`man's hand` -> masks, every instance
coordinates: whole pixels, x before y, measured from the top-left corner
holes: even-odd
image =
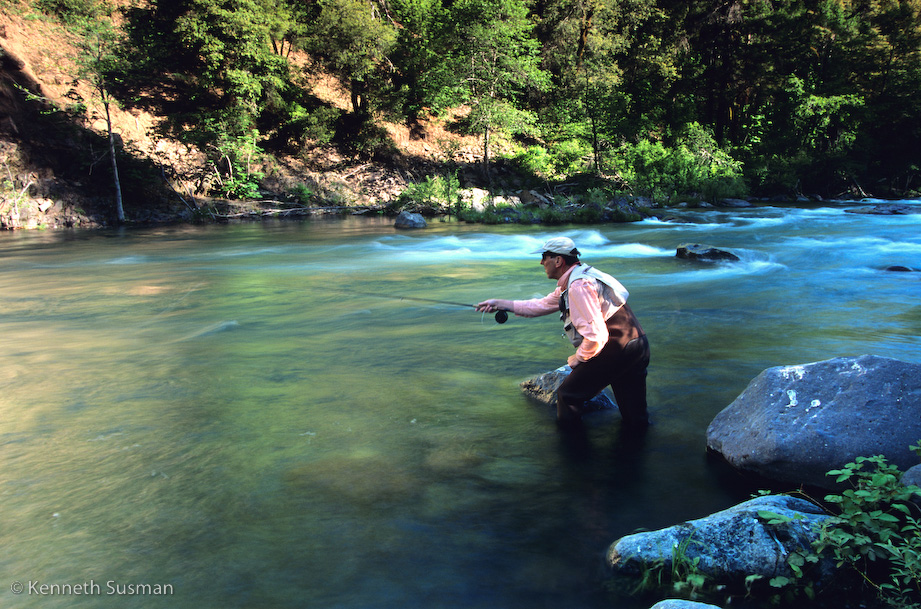
[[[502,310],[511,311],[512,309],[509,301],[498,299],[489,299],[475,305],[476,311],[479,312],[485,312],[490,313]]]

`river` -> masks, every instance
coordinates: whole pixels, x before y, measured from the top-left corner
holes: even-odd
[[[705,456],[706,425],[764,368],[868,353],[921,363],[921,273],[884,271],[891,264],[921,269],[921,215],[881,216],[846,213],[861,204],[828,203],[725,211],[686,210],[665,221],[566,227],[479,226],[433,221],[425,231],[396,231],[390,220],[366,218],[85,232],[19,232],[0,235],[0,569],[0,605],[15,608],[296,608],[635,609],[650,605],[607,590],[601,562],[606,546],[622,535],[704,516],[749,497],[750,487]],[[648,383],[652,428],[640,441],[620,435],[617,413],[590,414],[581,441],[559,433],[551,412],[523,398],[518,382],[563,364],[571,350],[554,316],[503,323],[464,307],[398,299],[400,295],[471,304],[490,297],[529,298],[553,289],[532,250],[557,233],[573,237],[587,262],[615,275],[631,292],[630,302],[649,335],[653,354]],[[689,241],[733,250],[741,262],[710,264],[678,260],[674,249]]]

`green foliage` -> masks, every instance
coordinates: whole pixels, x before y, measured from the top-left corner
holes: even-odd
[[[528,6],[521,0],[462,0],[452,5],[450,18],[456,25],[458,33],[451,43],[450,62],[455,74],[453,84],[457,100],[471,106],[467,122],[473,131],[483,135],[484,166],[488,169],[492,131],[504,131],[512,133],[532,133],[537,117],[518,101],[525,89],[544,90],[549,84],[547,74],[539,67],[537,42],[531,35],[533,24],[528,17]]]
[[[840,469],[832,470],[827,475],[835,476],[836,482],[848,486],[840,494],[828,494],[824,499],[838,510],[816,530],[816,538],[810,547],[788,553],[786,559],[791,574],[772,577],[766,581],[764,576],[753,574],[743,580],[746,595],[752,597],[763,595],[774,604],[782,602],[795,604],[800,594],[814,601],[816,594],[815,567],[826,557],[832,559],[838,568],[846,567],[859,575],[859,580],[872,587],[886,605],[903,609],[921,609],[921,508],[917,503],[921,497],[921,488],[900,483],[901,471],[882,456],[857,458]],[[690,537],[673,549],[672,558],[645,567],[636,591],[669,588],[690,597],[718,592],[729,582],[715,582],[699,570],[699,559],[688,557]],[[803,516],[790,517],[763,509],[757,515],[767,526],[782,527]],[[921,441],[910,447],[921,460]],[[855,579],[845,575],[844,583],[850,585]],[[855,593],[851,587],[847,593]]]
[[[669,147],[658,141],[642,140],[636,144],[623,144],[612,163],[616,171],[633,189],[636,193],[650,196],[655,201],[673,202],[678,196],[696,195],[705,198],[717,199],[729,196],[738,196],[745,193],[741,164],[718,146],[710,133],[696,123],[688,126],[686,134],[678,139],[676,147]]]
[[[386,18],[385,12],[377,3],[357,0],[323,0],[319,3],[320,11],[308,28],[309,34],[303,43],[324,68],[342,79],[349,87],[353,112],[366,116],[370,112],[375,92],[379,97],[388,64],[387,58],[396,41],[396,29]]]
[[[219,146],[258,129],[264,143],[337,142],[364,158],[389,151],[379,118],[415,117],[464,104],[469,110],[465,126],[481,137],[486,167],[500,137],[527,135],[532,145],[513,154],[518,163],[536,176],[556,180],[587,171],[621,176],[634,192],[667,202],[682,197],[710,199],[742,195],[749,187],[772,194],[804,190],[832,197],[871,184],[879,196],[918,193],[921,173],[921,0],[847,2],[840,0],[723,3],[590,0],[317,0],[157,0],[122,6],[122,19],[111,19],[128,35],[114,54],[121,61],[104,69],[115,99],[143,98],[168,116],[174,134],[201,146]],[[34,0],[34,6],[69,24],[110,21],[114,8],[97,0]],[[331,73],[349,89],[354,120],[341,119],[337,110],[318,106],[308,85],[319,72]],[[313,60],[294,64],[294,56]]]
[[[460,185],[456,173],[451,173],[444,175],[427,176],[424,181],[410,184],[401,194],[397,203],[399,208],[403,209],[452,214],[456,216],[463,214],[465,206],[460,194]]]
[[[552,178],[557,177],[552,157],[546,146],[533,145],[525,147],[519,148],[510,156],[510,160],[524,171],[543,178]]]
[[[258,145],[258,132],[254,130],[246,134],[234,138],[226,137],[220,139],[215,147],[218,155],[214,165],[217,182],[214,194],[231,199],[250,199],[257,198],[259,194],[259,181],[264,177],[264,173],[254,168],[260,159],[262,151]]]
[[[569,139],[545,146],[533,145],[516,149],[509,157],[512,162],[523,170],[542,179],[556,180],[560,179],[564,180],[573,175],[584,172],[588,167],[588,161],[591,157],[591,149],[587,142],[576,139]]]
[[[392,64],[392,88],[390,92],[392,108],[414,119],[425,114],[429,108],[440,108],[450,104],[448,100],[453,91],[452,84],[456,76],[452,71],[451,63],[445,60],[454,31],[440,0],[395,0],[387,4],[392,8],[394,19],[401,24],[389,60]]]
[[[215,143],[221,147],[225,140],[244,136],[256,127],[260,117],[278,106],[280,97],[290,86],[287,62],[274,52],[270,45],[273,24],[264,17],[264,8],[255,0],[184,0],[185,10],[172,21],[176,42],[181,45],[179,54],[189,61],[186,74],[193,84],[199,106],[188,119],[196,123],[192,139],[201,144]]]
[[[321,106],[309,112],[302,110],[292,113],[292,123],[303,140],[309,140],[313,143],[319,145],[329,144],[334,139],[336,132],[336,124],[341,118],[341,111],[335,108]]]
[[[840,511],[824,528],[815,548],[818,553],[830,551],[838,566],[849,566],[862,575],[865,581],[875,587],[886,601],[894,605],[906,606],[910,604],[921,605],[921,510],[913,501],[921,490],[915,486],[906,486],[900,483],[900,470],[881,456],[859,457],[841,469],[829,471],[829,475],[836,476],[836,483],[847,483],[851,487],[838,494],[825,496],[826,501],[836,505]],[[921,453],[921,441],[911,448]]]
[[[56,16],[62,23],[70,25],[90,20],[97,20],[111,13],[111,7],[97,0],[35,0],[35,8],[45,13]]]
[[[316,194],[312,189],[307,186],[299,183],[292,188],[292,194],[300,205],[308,206],[316,201]]]

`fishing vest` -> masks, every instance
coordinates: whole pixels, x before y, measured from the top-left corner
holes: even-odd
[[[574,280],[583,279],[592,279],[600,297],[616,308],[615,313],[605,320],[609,335],[609,341],[613,341],[622,348],[630,341],[644,335],[644,331],[630,308],[626,303],[629,294],[625,287],[616,279],[610,275],[587,265],[579,265],[573,269],[568,279],[566,289],[561,293],[559,304],[565,334],[577,349],[584,339],[572,323],[569,307],[568,291]]]

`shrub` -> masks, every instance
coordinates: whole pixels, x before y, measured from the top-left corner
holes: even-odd
[[[584,171],[587,165],[587,160],[591,158],[592,152],[590,146],[584,142],[574,139],[557,142],[553,147],[551,153],[553,168],[557,175],[563,177],[571,176]]]
[[[400,208],[420,209],[436,213],[452,213],[457,217],[463,212],[464,204],[460,196],[460,185],[456,173],[450,173],[445,175],[427,176],[424,181],[410,184],[399,196],[397,203]]]
[[[510,155],[509,159],[524,171],[544,179],[565,179],[586,170],[587,160],[591,158],[591,148],[583,142],[576,139],[570,139],[557,142],[549,146],[543,146],[533,145],[518,149]]]
[[[825,500],[838,506],[840,512],[824,527],[815,548],[817,553],[831,552],[838,566],[850,566],[878,591],[884,600],[894,606],[921,606],[921,509],[913,500],[921,490],[915,486],[905,486],[900,481],[901,471],[882,456],[859,457],[841,469],[828,472],[840,483],[847,483],[852,486],[841,493],[826,496]],[[921,456],[921,441],[911,448]]]
[[[105,3],[94,0],[37,0],[34,7],[45,13],[56,16],[60,21],[66,24],[74,24],[86,20],[93,20],[108,14],[111,10]]]
[[[528,146],[517,151],[511,156],[511,160],[523,170],[536,176],[547,178],[552,177],[554,172],[553,164],[551,156],[544,146]]]
[[[264,173],[254,169],[254,165],[259,161],[263,153],[257,143],[258,133],[255,129],[245,134],[237,137],[222,136],[215,147],[218,153],[218,158],[214,165],[218,181],[215,193],[223,197],[234,199],[245,199],[256,198],[259,193],[259,181],[264,177]]]
[[[673,148],[658,141],[641,140],[635,144],[623,144],[615,152],[615,156],[609,163],[637,194],[649,195],[654,201],[669,202],[680,196],[697,195],[713,199],[743,195],[746,190],[742,174],[742,164],[718,146],[709,131],[695,123],[689,125],[685,133],[677,139]]]

